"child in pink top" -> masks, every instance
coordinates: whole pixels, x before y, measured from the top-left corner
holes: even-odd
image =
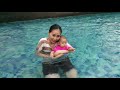
[[[67,39],[63,36],[62,35],[58,44],[53,50],[50,55],[52,57],[57,57],[55,56],[60,57],[64,54],[69,51],[74,51],[75,49],[71,46],[67,45]]]

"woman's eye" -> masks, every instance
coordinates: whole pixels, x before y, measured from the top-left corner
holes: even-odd
[[[54,38],[56,35],[56,37],[60,37],[60,35],[57,35],[53,34]]]
[[[57,35],[57,37],[60,37],[60,35]]]
[[[52,35],[55,37],[55,34]]]

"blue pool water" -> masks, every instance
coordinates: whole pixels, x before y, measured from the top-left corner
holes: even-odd
[[[78,71],[79,77],[82,78],[116,78],[120,77],[120,13],[118,12],[111,13],[113,12],[109,13],[103,13],[83,15],[77,16],[72,16],[57,18],[40,19],[25,21],[21,21],[6,23],[1,23],[0,26],[0,78],[43,78],[41,63],[41,58],[35,55],[35,49],[38,42],[40,38],[47,37],[49,28],[52,24],[56,23],[60,25],[62,25],[61,26],[63,30],[63,35],[67,36],[69,43],[77,50],[73,53],[70,53],[69,56],[71,60],[71,61]]]

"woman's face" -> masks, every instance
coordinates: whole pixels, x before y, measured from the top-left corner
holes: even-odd
[[[59,41],[61,34],[60,30],[59,29],[56,29],[52,30],[49,34],[49,38],[51,43],[57,43],[55,42]]]

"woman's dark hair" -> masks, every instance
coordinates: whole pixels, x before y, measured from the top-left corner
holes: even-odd
[[[61,28],[58,24],[54,24],[50,27],[49,32],[49,33],[53,31],[55,29],[59,29],[62,34],[62,29]]]

